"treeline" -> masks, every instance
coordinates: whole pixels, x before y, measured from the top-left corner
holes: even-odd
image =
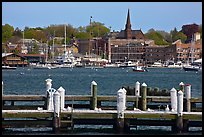
[[[51,25],[47,27],[43,28],[39,27],[33,28],[25,27],[24,30],[20,30],[18,27],[14,29],[14,27],[8,24],[4,24],[6,25],[2,25],[2,42],[4,43],[9,41],[10,42],[14,43],[20,39],[23,38],[23,32],[24,34],[24,38],[27,39],[31,39],[33,38],[39,41],[44,42],[51,41],[53,37],[64,37],[65,35],[65,26],[64,24],[60,25]],[[95,37],[102,37],[106,35],[106,34],[110,32],[110,28],[106,27],[103,23],[97,22],[92,22],[91,27],[90,25],[83,27],[81,26],[77,28],[75,28],[71,25],[70,24],[66,25],[66,43],[70,42],[71,38],[75,37],[77,39],[87,39]],[[182,29],[178,31],[177,28],[175,28],[169,32],[166,32],[162,30],[158,30],[150,29],[145,35],[146,38],[154,40],[156,45],[169,45],[173,42],[179,39],[184,43],[188,37],[183,33]],[[202,25],[203,24],[199,25],[199,31],[201,34],[201,39],[202,37]],[[62,44],[64,43],[64,39],[60,41],[56,41],[57,44]]]
[[[23,32],[24,34],[24,38],[27,39],[36,39],[36,40],[44,42],[51,41],[53,37],[65,37],[65,26],[64,24],[58,25],[51,25],[47,27],[43,28],[39,27],[33,28],[25,27],[24,30],[20,30],[18,27],[14,29],[14,27],[8,24],[4,24],[6,25],[2,25],[2,42],[4,43],[8,41],[13,42],[15,42],[22,38],[23,38]],[[91,27],[90,25],[83,27],[81,26],[77,28],[75,28],[71,25],[70,24],[66,25],[66,42],[69,43],[72,37],[73,38],[74,37],[78,39],[89,39],[95,37],[101,37],[105,35],[109,32],[110,32],[110,29],[104,26],[104,24],[99,22],[92,22]],[[64,43],[64,40],[60,41],[57,42],[59,43]]]

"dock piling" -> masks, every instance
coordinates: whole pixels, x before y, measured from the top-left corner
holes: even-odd
[[[4,84],[2,80],[2,82],[2,97],[3,95],[3,90]]]
[[[171,111],[177,111],[177,90],[174,88],[173,87],[170,91],[171,105]]]
[[[97,108],[97,83],[94,81],[92,81],[91,86],[91,92],[92,98],[90,102],[92,103],[90,105],[92,110],[95,110],[93,109]]]
[[[51,88],[47,90],[47,110],[53,110],[54,109],[53,102],[53,95],[56,90],[53,88]]]
[[[140,93],[140,83],[137,81],[135,85],[135,95],[136,97],[135,108],[138,108],[138,104]]]
[[[53,95],[54,110],[54,119],[53,117],[54,122],[54,126],[53,127],[55,132],[58,132],[60,128],[60,105],[61,107],[60,102],[60,92],[59,94],[58,89]]]
[[[147,86],[144,82],[141,86],[141,99],[142,97],[141,105],[141,109],[144,111],[146,111],[147,103],[147,97],[146,99],[147,93]]]
[[[61,103],[60,101],[61,106],[61,110],[63,110],[65,105],[65,89],[62,87],[60,87],[60,88],[56,90],[59,92],[60,96],[60,99]]]
[[[183,130],[183,126],[184,128],[183,123],[183,92],[180,90],[179,89],[177,100],[178,98],[178,100],[177,104],[178,102],[177,106],[178,104],[177,109],[177,121],[176,119],[177,123],[176,124],[177,128],[177,132],[181,133]]]
[[[184,85],[186,85],[182,82],[180,82],[179,85],[181,91],[184,92]]]
[[[187,112],[191,112],[191,101],[190,103],[191,95],[191,85],[190,84],[186,84],[185,87],[185,94],[186,100],[186,104],[185,108]]]
[[[121,134],[121,131],[123,134],[125,124],[124,121],[125,123],[124,118],[124,112],[126,108],[126,93],[127,91],[123,88],[124,89],[119,89],[117,93],[117,115],[116,126],[117,132],[118,130]]]

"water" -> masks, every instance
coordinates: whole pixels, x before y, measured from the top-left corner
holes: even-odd
[[[161,89],[166,89],[179,88],[179,83],[184,81],[184,84],[191,84],[192,92],[192,97],[202,97],[202,72],[186,72],[178,68],[149,68],[147,72],[133,72],[131,68],[107,68],[99,69],[77,68],[63,68],[47,70],[45,69],[31,69],[26,67],[24,68],[18,68],[15,70],[2,70],[2,79],[4,83],[4,94],[7,95],[9,94],[14,95],[41,95],[46,93],[45,81],[48,77],[52,79],[52,88],[58,89],[61,85],[65,90],[65,95],[90,95],[91,86],[91,82],[94,81],[97,83],[97,95],[117,95],[117,91],[123,86],[127,86],[134,87],[136,82],[139,81],[141,84],[144,83],[151,87],[157,87]],[[95,128],[95,132],[91,127],[90,131],[89,129],[80,130],[80,134],[100,134],[104,133],[111,134],[110,130],[111,128],[106,129],[106,125],[105,127]],[[160,128],[160,132],[164,130],[163,128]],[[134,129],[132,134],[135,134]],[[79,134],[77,129],[76,133]],[[169,130],[166,128],[166,132]]]

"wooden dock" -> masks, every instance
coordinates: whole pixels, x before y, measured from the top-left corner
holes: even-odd
[[[3,103],[2,117],[3,119],[2,124],[3,128],[17,128],[32,127],[49,127],[53,128],[54,112],[49,110],[44,110],[46,106],[46,96],[42,95],[5,95],[2,97]],[[65,110],[60,112],[61,129],[66,130],[74,129],[74,125],[80,124],[97,125],[112,125],[117,130],[116,126],[117,120],[117,113],[116,106],[112,105],[101,105],[105,102],[117,102],[117,96],[97,96],[97,107],[102,109],[96,110],[90,110],[92,95],[65,95],[65,108],[73,106],[72,110]],[[153,126],[172,126],[172,131],[177,131],[174,128],[177,122],[177,112],[168,112],[164,111],[164,107],[157,108],[158,105],[149,105],[152,103],[160,104],[162,107],[162,104],[168,104],[170,101],[170,97],[162,96],[147,96],[147,102],[148,108],[155,111],[149,111],[133,110],[134,106],[128,106],[124,113],[124,123],[129,126],[126,130],[132,127],[136,127],[140,125]],[[202,98],[191,98],[192,112],[184,112],[182,117],[184,121],[187,121],[185,127],[187,132],[189,127],[202,127],[202,112],[197,112],[201,109],[195,103],[202,103]],[[127,96],[127,102],[132,102],[133,105],[136,100],[135,96]],[[18,105],[21,103],[26,101],[27,105]],[[44,109],[42,110],[36,110],[40,107]],[[82,104],[80,102],[86,102]],[[38,103],[40,105],[34,105]]]
[[[48,83],[47,95],[2,95],[2,128],[5,129],[11,128],[44,127],[51,127],[55,133],[67,131],[72,131],[75,127],[75,125],[112,125],[116,132],[123,133],[130,131],[131,127],[144,126],[170,126],[173,133],[174,132],[188,132],[190,127],[202,127],[202,98],[190,98],[187,96],[183,96],[184,92],[184,88],[178,91],[174,89],[171,90],[171,96],[147,96],[146,93],[147,87],[144,83],[141,88],[141,95],[136,95],[134,96],[126,95],[126,89],[121,89],[118,91],[116,96],[111,96],[97,95],[97,84],[92,81],[91,95],[65,95],[64,90],[61,86],[58,90],[52,89]],[[173,92],[178,94],[176,99],[177,103],[177,109],[173,110],[175,106],[174,101],[172,104]],[[52,95],[50,91],[54,91]],[[187,89],[186,94],[188,91],[188,87]]]

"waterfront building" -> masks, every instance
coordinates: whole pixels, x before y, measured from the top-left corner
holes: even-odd
[[[2,66],[18,67],[27,66],[28,64],[28,62],[25,57],[19,55],[14,53],[2,53]]]
[[[175,61],[181,61],[185,63],[190,62],[192,61],[190,60],[196,60],[202,58],[202,41],[201,39],[196,41],[195,40],[195,44],[193,46],[192,43],[183,43],[179,40],[177,40],[177,41],[173,43],[172,47],[176,49],[175,54],[173,54],[175,59],[177,60]]]

